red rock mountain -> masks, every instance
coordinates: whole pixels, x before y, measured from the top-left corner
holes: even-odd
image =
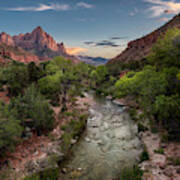
[[[165,33],[168,29],[175,27],[180,28],[180,14],[176,16],[171,20],[163,26],[151,33],[139,39],[132,41],[128,43],[128,46],[121,54],[114,58],[109,61],[108,63],[115,63],[121,61],[126,62],[134,60],[140,60],[147,56],[150,52],[151,49],[153,45],[158,39],[161,35]]]
[[[66,58],[70,59],[77,63],[78,59],[74,56],[69,55],[66,51],[66,49],[63,43],[58,44],[53,38],[40,27],[38,27],[35,29],[30,33],[16,35],[12,37],[4,32],[0,34],[0,55],[1,59],[5,59],[9,58],[22,62],[27,63],[32,61],[37,62],[44,60],[48,60],[51,59],[56,56],[62,56]]]

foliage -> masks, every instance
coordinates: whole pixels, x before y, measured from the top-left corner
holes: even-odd
[[[108,73],[108,69],[105,67],[107,66],[101,65],[99,66],[94,70],[91,72],[91,76],[92,80],[96,81],[95,82],[95,86],[97,86],[106,81],[107,81]]]
[[[138,132],[144,132],[148,130],[149,129],[142,124],[143,123],[138,123]]]
[[[75,111],[70,113],[65,112],[64,114],[69,117],[71,117],[70,121],[65,125],[64,124],[61,128],[64,132],[61,138],[62,142],[61,144],[61,148],[64,153],[67,153],[68,151],[71,146],[71,141],[74,137],[75,138],[80,135],[85,128],[87,118],[87,114],[79,114]],[[76,119],[71,119],[74,118]]]
[[[176,139],[180,138],[179,136],[180,132],[179,133],[180,121],[180,113],[179,115],[180,109],[180,96],[178,95],[174,95],[170,96],[160,95],[161,96],[157,96],[156,99],[154,106],[154,114],[156,115],[158,123],[163,125],[168,131],[169,133],[169,137],[174,139],[178,138]]]
[[[168,30],[168,32],[164,35],[166,36],[161,37],[155,45],[153,46],[151,54],[148,57],[148,61],[153,65],[154,65],[160,69],[160,68],[167,67],[173,67],[171,66],[178,67],[179,69],[180,65],[179,56],[179,52],[180,48],[176,42],[176,40],[179,36],[180,34],[180,30],[176,28],[175,28]]]
[[[58,168],[56,169],[51,169],[41,172],[37,174],[35,174],[31,176],[25,177],[24,180],[58,180],[59,174],[59,170]]]
[[[146,161],[149,160],[149,155],[147,149],[146,148],[146,146],[141,154],[140,158],[140,162]]]
[[[173,164],[171,165],[180,166],[180,157],[169,157],[168,160]]]
[[[29,80],[27,67],[23,64],[16,63],[12,63],[4,69],[3,74],[3,78],[7,85],[8,86],[10,95],[17,95],[23,91],[23,89],[27,87]]]
[[[47,98],[51,99],[51,103],[54,104],[62,104],[64,110],[66,110],[66,102],[71,99],[68,99],[70,96],[71,98],[77,95],[81,95],[82,89],[83,91],[86,87],[88,83],[88,79],[91,68],[90,66],[83,63],[75,64],[71,63],[73,62],[60,57],[57,57],[46,65],[45,68],[46,76],[45,76],[38,80],[38,86],[42,94],[44,94]]]
[[[164,154],[164,149],[163,148],[159,148],[159,149],[154,150],[154,152],[160,154]]]
[[[124,168],[121,172],[119,176],[120,177],[118,177],[113,180],[141,180],[143,173],[142,169],[141,171],[140,168],[137,166],[132,167],[134,168]]]
[[[37,130],[37,131],[40,135],[42,132],[43,131],[48,131],[52,129],[54,124],[53,110],[51,108],[49,104],[45,98],[41,95],[35,87],[36,86],[32,85],[25,91],[24,95],[20,95],[17,97],[12,99],[10,103],[9,107],[12,108],[16,109],[18,113],[17,116],[18,119],[22,119],[21,120],[24,126],[26,125],[26,120],[29,119],[31,123],[29,125]]]
[[[9,110],[7,105],[2,105],[4,104],[0,103],[0,151],[2,156],[5,151],[13,148],[17,141],[20,137],[23,129],[20,124],[20,120],[18,120],[15,116],[16,112],[13,110],[15,109]]]
[[[56,73],[52,75],[48,75],[38,80],[38,84],[40,91],[44,94],[52,94],[58,92],[60,89],[60,85],[62,74],[62,73],[63,72],[60,71],[56,72]]]
[[[45,75],[45,73],[41,66],[37,66],[34,62],[32,62],[27,65],[27,66],[29,81],[30,83],[34,82],[38,82],[36,81]]]

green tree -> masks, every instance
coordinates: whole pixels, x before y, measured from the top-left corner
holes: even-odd
[[[3,155],[2,153],[5,153],[7,150],[12,149],[20,137],[23,129],[20,124],[22,122],[15,117],[16,112],[13,110],[9,110],[8,106],[1,103],[0,104],[0,149],[1,155]]]
[[[180,109],[180,97],[179,95],[175,95],[169,96],[161,95],[156,97],[156,100],[154,104],[154,115],[155,115],[159,125],[163,125],[167,130],[170,138],[176,139],[176,140],[180,139],[180,128],[179,130],[180,124],[180,113],[179,115]]]
[[[168,32],[160,38],[154,46],[153,46],[151,54],[148,57],[149,62],[153,65],[154,65],[158,68],[169,67],[175,66],[176,67],[180,67],[179,54],[180,48],[176,42],[176,40],[179,36],[180,34],[180,30],[176,28],[168,30]]]
[[[25,87],[29,84],[29,80],[28,71],[26,65],[22,64],[12,63],[5,68],[3,73],[4,75],[4,79],[7,85],[8,85],[9,93],[11,95],[17,95],[22,92]]]
[[[17,112],[17,117],[19,120],[20,118],[23,125],[24,126],[29,125],[27,126],[34,127],[40,135],[44,131],[48,131],[52,129],[54,124],[54,115],[53,111],[50,106],[47,100],[42,96],[34,85],[31,85],[25,92],[23,96],[21,95],[20,95],[17,97],[12,99],[9,106],[12,109],[16,109],[18,113]],[[30,121],[32,123],[26,123],[28,118]]]

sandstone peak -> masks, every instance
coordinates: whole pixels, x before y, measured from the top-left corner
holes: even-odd
[[[57,56],[62,56],[66,58],[70,59],[74,61],[78,59],[77,58],[68,54],[66,50],[65,46],[63,42],[58,44],[53,38],[53,37],[43,30],[41,26],[38,26],[30,33],[16,35],[12,37],[9,35],[5,33],[0,34],[0,45],[2,44],[6,45],[6,50],[8,45],[9,46],[14,47],[13,52],[12,54],[9,47],[8,53],[11,58],[15,60],[18,60],[22,62],[29,62],[31,58],[33,62],[34,61],[43,60],[48,60],[53,58]],[[15,55],[16,50],[17,52],[21,51],[20,52],[19,54],[23,54],[23,57],[15,56]],[[1,54],[4,54],[4,48],[3,51]],[[35,56],[33,58],[32,54],[33,55]]]
[[[0,44],[5,44],[9,46],[14,46],[14,42],[11,36],[8,34],[4,32],[3,31],[0,35]]]
[[[32,34],[35,33],[44,34],[45,32],[41,26],[39,26],[35,28],[32,32]]]

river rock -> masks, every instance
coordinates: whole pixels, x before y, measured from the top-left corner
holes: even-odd
[[[48,159],[41,159],[43,160],[39,160],[39,166],[41,169],[45,169],[45,168],[49,167],[49,163]]]
[[[109,126],[107,122],[104,122],[104,126],[103,124],[105,130],[106,130],[110,127]]]
[[[71,139],[71,144],[73,144],[71,145],[76,144],[77,140],[75,139]]]
[[[108,100],[112,100],[112,96],[110,95],[108,96],[106,96],[107,101]]]
[[[90,139],[86,137],[85,140],[86,142],[90,143],[92,141]]]
[[[97,143],[99,145],[103,145],[105,144],[101,141],[103,140],[98,140]]]

